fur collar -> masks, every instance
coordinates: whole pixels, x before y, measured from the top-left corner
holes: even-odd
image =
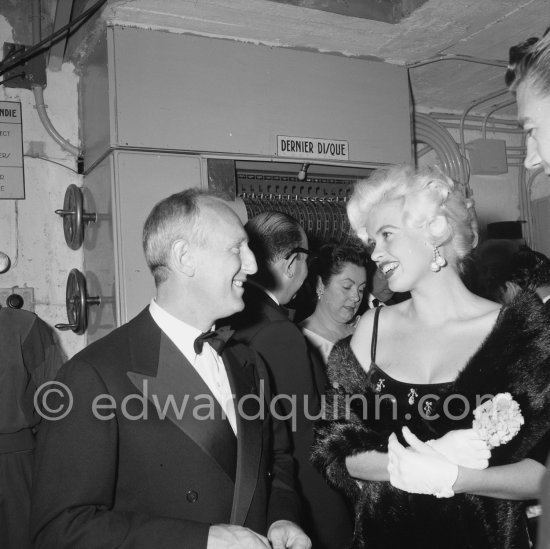
[[[469,494],[459,494],[447,500],[405,493],[393,487],[387,482],[364,482],[361,488],[348,474],[345,462],[347,456],[367,450],[387,451],[387,441],[389,433],[400,431],[399,419],[385,424],[377,419],[362,420],[356,410],[342,406],[343,399],[333,400],[335,395],[365,395],[368,403],[377,393],[372,369],[366,373],[353,355],[348,338],[335,345],[328,364],[329,385],[326,395],[325,417],[316,423],[312,460],[331,484],[344,490],[355,505],[356,524],[352,548],[396,548],[409,547],[460,549],[516,549],[528,546],[524,522],[524,502],[481,497]],[[525,457],[550,429],[550,318],[545,307],[534,293],[524,291],[512,303],[502,308],[493,329],[442,397],[458,394],[465,398],[454,399],[450,411],[456,416],[467,406],[469,410],[461,421],[433,421],[410,425],[412,431],[423,439],[438,437],[453,429],[470,427],[478,395],[510,392],[520,405],[526,422],[510,442],[493,450],[491,465],[514,462]]]
[[[422,438],[433,438],[453,429],[468,428],[472,425],[473,411],[485,396],[508,391],[520,405],[525,422],[519,434],[505,446],[494,450],[493,459],[497,462],[521,459],[540,439],[550,425],[550,317],[545,306],[533,292],[523,292],[511,303],[503,307],[492,330],[447,391],[439,400],[435,412],[441,416],[441,420],[426,422],[417,426],[415,432]],[[350,347],[350,338],[346,338],[335,345],[328,364],[328,375],[331,383],[337,387],[340,394],[365,394],[368,398],[376,393],[372,376],[361,367]],[[449,408],[449,413],[443,414],[444,402]]]

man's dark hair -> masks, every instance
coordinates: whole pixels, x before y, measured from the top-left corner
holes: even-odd
[[[275,261],[286,256],[295,248],[300,247],[303,243],[303,230],[297,220],[290,216],[281,212],[268,211],[270,212],[263,212],[251,218],[245,225],[245,229],[249,238],[249,246],[256,258],[259,267]]]
[[[514,46],[509,49],[509,61],[507,70],[505,74],[505,82],[508,88],[514,93],[521,82],[528,79],[538,92],[541,92],[546,94],[550,93],[550,26],[544,33],[542,38],[531,37]]]
[[[528,289],[535,290],[540,287],[550,285],[550,260],[547,256],[524,245],[514,255],[511,260],[510,271],[510,281],[515,283],[523,289]]]
[[[506,282],[511,280],[511,270],[512,258],[518,249],[518,245],[514,241],[503,239],[501,240],[487,240],[474,249],[465,259],[462,278],[467,288],[472,292],[487,299],[497,302],[502,302],[502,294],[506,286]]]

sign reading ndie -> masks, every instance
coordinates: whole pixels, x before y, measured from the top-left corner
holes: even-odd
[[[280,134],[277,138],[277,155],[281,157],[308,158],[335,160],[349,160],[349,145],[348,141],[342,140],[337,140],[323,139],[308,137],[282,136]]]
[[[23,155],[22,130],[21,102],[0,101],[0,199],[25,199],[24,182]]]

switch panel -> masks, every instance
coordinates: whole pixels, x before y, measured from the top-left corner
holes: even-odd
[[[46,86],[46,62],[44,53],[40,53],[34,55],[29,59],[23,63],[11,68],[2,75],[4,81],[3,86],[8,87],[31,89],[33,85]],[[8,64],[19,56],[23,56],[31,46],[27,46],[18,44],[5,42],[3,46],[3,63]]]
[[[34,313],[34,288],[24,287],[13,287],[11,288],[0,288],[0,307],[6,307],[21,308]]]

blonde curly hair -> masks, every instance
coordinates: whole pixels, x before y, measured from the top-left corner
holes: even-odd
[[[373,209],[380,204],[391,201],[398,201],[402,202],[403,220],[407,226],[426,230],[428,239],[437,246],[447,246],[451,248],[458,264],[478,243],[478,224],[472,199],[466,198],[459,187],[438,168],[416,168],[411,165],[401,165],[396,167],[378,169],[370,178],[358,181],[355,186],[353,194],[347,206],[347,213],[352,228],[363,242],[368,243],[370,239],[366,229],[367,221]],[[446,223],[435,222],[441,216],[445,218]]]

